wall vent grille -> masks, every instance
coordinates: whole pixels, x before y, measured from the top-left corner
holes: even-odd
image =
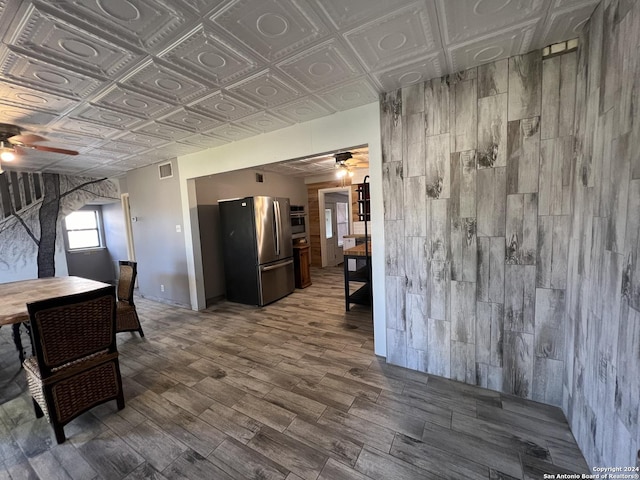
[[[161,179],[165,179],[173,177],[172,164],[173,163],[169,162],[167,163],[161,164],[158,166],[159,172],[159,178]]]

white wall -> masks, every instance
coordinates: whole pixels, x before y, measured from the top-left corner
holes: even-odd
[[[292,205],[307,205],[307,190],[303,179],[299,178],[283,176],[275,173],[259,171],[255,169],[238,170],[205,177],[201,177],[196,180],[196,186],[197,204],[202,205],[216,205],[220,199],[250,196],[279,196],[289,198]],[[256,182],[254,173],[261,173],[263,177],[263,183]]]
[[[173,177],[159,180],[157,164],[127,172],[127,183],[130,194],[131,215],[137,219],[132,223],[135,248],[135,255],[138,266],[138,285],[140,294],[144,297],[167,303],[188,306],[190,302],[189,279],[186,261],[181,207],[179,203],[181,183],[173,160]]]
[[[380,124],[379,106],[377,102],[290,127],[178,158],[178,166],[183,214],[191,306],[195,309],[205,308],[205,295],[201,260],[195,179],[199,177],[297,158],[348,147],[354,145],[369,144],[372,207],[373,277],[375,354],[386,356],[384,286],[384,241],[381,167]]]
[[[119,271],[119,260],[128,260],[127,247],[127,239],[124,214],[121,202],[118,202],[102,205],[102,216],[104,225],[105,241],[113,267],[116,279]]]

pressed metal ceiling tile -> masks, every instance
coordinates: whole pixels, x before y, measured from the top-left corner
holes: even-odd
[[[23,152],[15,167],[31,171],[60,168],[69,173],[120,175],[130,169],[259,134],[377,101],[380,93],[542,47],[577,36],[598,1],[594,0],[271,0],[0,0],[0,123],[16,124],[26,133],[36,133],[48,139],[41,144],[69,148],[82,152],[72,160],[31,150]],[[276,167],[300,176],[330,171],[333,165],[313,161],[300,166]],[[632,3],[621,1],[622,9]]]
[[[273,61],[300,50],[327,35],[329,31],[305,0],[238,0],[212,16],[211,21],[218,27],[268,61]]]

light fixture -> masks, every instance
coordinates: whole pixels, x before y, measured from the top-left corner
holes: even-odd
[[[334,157],[336,162],[335,166],[337,170],[336,173],[337,178],[343,178],[347,176],[353,177],[353,173],[349,167],[346,163],[347,159],[353,158],[351,152],[342,152],[334,154]]]
[[[11,161],[15,160],[16,156],[15,155],[15,151],[13,147],[9,147],[5,146],[5,142],[4,141],[0,141],[0,160],[7,162],[11,162]]]

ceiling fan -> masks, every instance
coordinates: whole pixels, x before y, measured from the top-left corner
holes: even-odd
[[[366,168],[369,166],[367,153],[358,151],[347,151],[345,152],[339,152],[334,154],[336,171],[337,178],[341,178],[347,176],[351,177],[354,176],[353,168]]]
[[[46,142],[46,138],[36,134],[23,134],[19,126],[9,124],[0,123],[0,160],[6,162],[10,162],[16,159],[18,155],[22,154],[24,150],[36,150],[46,152],[57,153],[67,155],[78,155],[77,151],[41,145],[37,145],[37,143]],[[2,171],[0,164],[0,174]]]

